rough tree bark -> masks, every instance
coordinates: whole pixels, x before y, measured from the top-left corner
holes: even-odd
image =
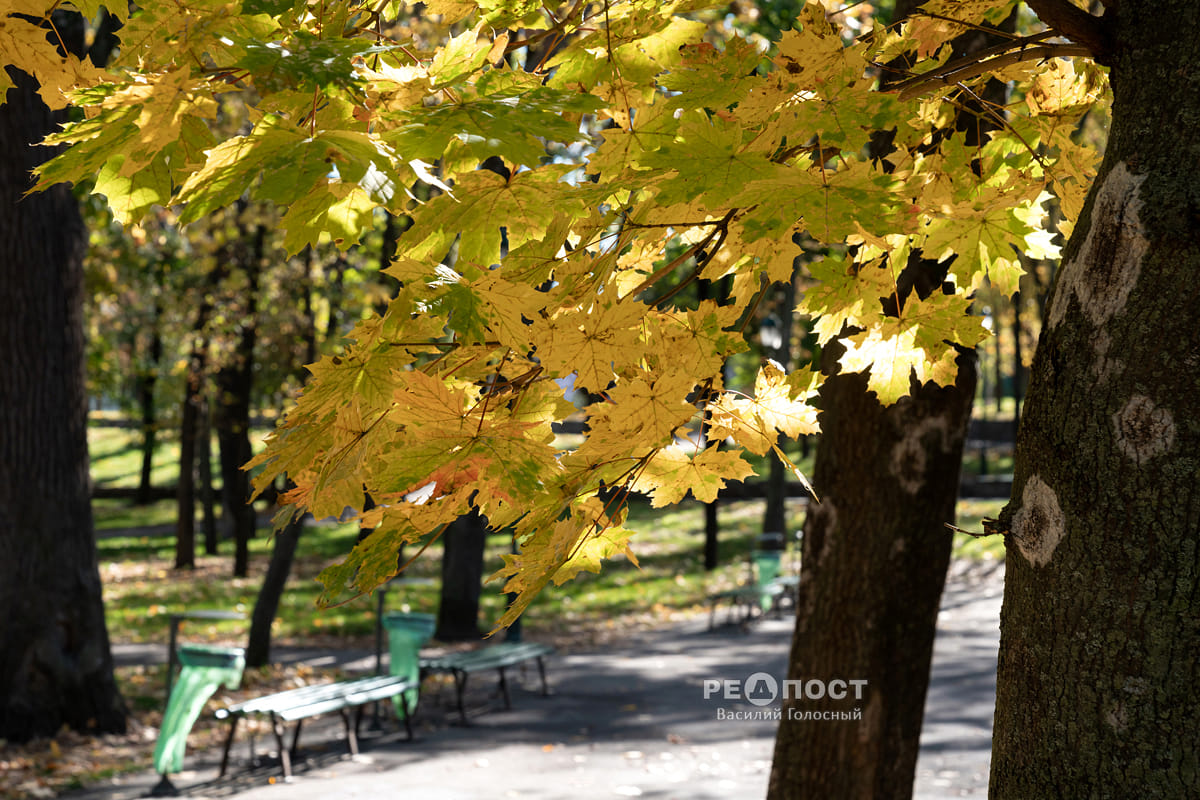
[[[115,732],[125,729],[125,708],[113,678],[113,666],[104,616],[89,493],[84,356],[82,258],[86,240],[77,203],[66,185],[21,198],[32,185],[29,172],[48,152],[32,145],[56,128],[56,120],[36,95],[34,82],[21,74],[0,111],[0,290],[5,313],[0,314],[0,360],[5,372],[0,384],[0,632],[0,739],[18,741],[55,733],[64,725],[80,730]]]
[[[1100,27],[1097,39],[1107,43],[1114,99],[1109,141],[1101,169],[1063,257],[1033,365],[1017,448],[1013,496],[997,527],[1009,533],[990,791],[993,798],[1070,797],[1200,797],[1200,704],[1195,693],[1200,677],[1200,416],[1196,413],[1200,368],[1195,322],[1200,315],[1200,120],[1200,17],[1195,3],[1182,0],[1122,0],[1118,13],[1063,24]]]

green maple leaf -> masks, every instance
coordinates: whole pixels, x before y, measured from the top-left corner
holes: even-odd
[[[769,153],[755,152],[744,147],[746,132],[738,125],[727,122],[718,117],[710,118],[701,111],[683,114],[675,139],[644,155],[639,160],[641,166],[668,171],[666,177],[655,182],[657,203],[661,205],[683,204],[702,197],[702,206],[709,209],[722,209],[733,203],[733,198],[744,196],[743,188],[747,183],[769,179],[776,174],[776,165],[771,162]]]
[[[989,192],[986,197],[957,204],[944,210],[945,216],[933,221],[924,232],[924,238],[919,245],[928,254],[940,260],[958,254],[950,269],[957,285],[967,293],[977,288],[985,277],[1006,295],[1016,291],[1022,271],[1016,249],[1033,230],[1013,210],[1011,205]],[[1022,189],[1020,193],[1024,200],[1037,195],[1037,189]]]
[[[907,205],[900,190],[904,182],[896,176],[882,173],[865,160],[828,168],[774,165],[771,177],[749,181],[731,200],[731,204],[741,207],[755,207],[742,218],[746,238],[750,240],[776,235],[780,231],[789,229],[796,219],[802,219],[809,234],[822,242],[839,243],[857,231],[855,223],[869,222],[873,231],[884,233],[902,229],[899,221],[901,210]]]
[[[680,93],[666,102],[669,108],[725,110],[740,102],[756,88],[765,85],[765,78],[755,74],[762,56],[752,42],[739,38],[730,38],[724,48],[719,50],[707,42],[700,42],[683,46],[681,62],[659,78],[659,84],[670,91]]]
[[[538,170],[512,174],[508,179],[487,170],[479,170],[462,175],[454,185],[454,195],[440,195],[413,212],[414,224],[401,243],[407,256],[418,260],[430,258],[440,260],[455,238],[459,236],[457,271],[471,277],[481,274],[492,265],[500,263],[501,225],[505,228],[510,247],[518,247],[530,241],[539,240],[562,213],[577,212],[580,206],[569,185],[559,181],[560,177],[574,167],[568,165],[549,165]]]
[[[894,278],[891,271],[876,264],[861,265],[847,262],[842,257],[831,254],[823,259],[808,264],[808,270],[817,283],[805,293],[797,306],[800,310],[816,317],[814,328],[820,344],[826,344],[841,333],[844,327],[867,327],[882,317],[881,299],[894,295],[896,290]]]

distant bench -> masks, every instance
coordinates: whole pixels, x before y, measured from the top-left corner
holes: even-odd
[[[709,630],[715,627],[718,606],[722,603],[729,603],[728,622],[733,622],[736,614],[738,623],[744,626],[755,616],[778,610],[782,601],[789,598],[794,602],[799,582],[799,576],[781,574],[782,552],[773,550],[752,552],[749,561],[750,570],[748,582],[741,586],[712,594],[709,598]]]
[[[461,722],[467,723],[464,701],[464,696],[468,678],[473,673],[495,669],[499,672],[499,684],[506,710],[512,708],[506,677],[506,669],[536,659],[541,681],[543,695],[549,694],[544,661],[544,657],[553,653],[553,648],[545,644],[528,642],[505,642],[474,650],[451,653],[443,656],[422,658],[420,662],[422,672],[443,672],[452,674],[455,683],[457,706]]]
[[[364,705],[395,697],[399,703],[408,736],[412,738],[410,714],[404,692],[418,688],[418,682],[402,676],[391,675],[362,678],[334,683],[309,686],[281,692],[230,705],[215,712],[218,719],[230,718],[230,728],[226,738],[219,774],[224,777],[239,720],[249,715],[266,715],[270,720],[272,730],[277,742],[284,778],[292,776],[292,758],[296,755],[303,719],[335,711],[341,714],[346,732],[347,745],[352,756],[359,754],[357,737]],[[284,724],[296,722],[290,749],[284,746]]]

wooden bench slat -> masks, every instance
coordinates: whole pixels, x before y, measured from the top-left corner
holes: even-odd
[[[553,653],[553,648],[540,643],[503,643],[475,650],[453,653],[437,657],[422,659],[422,667],[431,670],[460,670],[468,672],[516,665],[522,662]]]
[[[513,643],[506,642],[474,650],[448,654],[443,656],[421,659],[421,670],[449,672],[454,676],[458,709],[461,722],[467,724],[464,697],[468,675],[478,671],[498,669],[500,678],[500,689],[503,695],[506,709],[511,707],[505,673],[505,669],[532,660],[537,660],[544,696],[549,693],[543,657],[554,653],[553,648],[545,644],[529,642]]]
[[[356,731],[363,705],[401,695],[405,692],[418,687],[419,682],[399,675],[386,675],[297,688],[230,705],[215,712],[219,719],[230,718],[230,730],[226,740],[221,766],[221,775],[224,775],[238,720],[242,717],[252,714],[270,716],[273,731],[280,747],[280,756],[285,777],[291,777],[290,753],[283,743],[281,726],[283,722],[296,722],[291,750],[295,750],[298,743],[300,728],[304,719],[333,711],[342,711],[350,753],[357,753]],[[357,709],[356,719],[352,725],[346,709]],[[411,739],[412,733],[406,703],[405,724]]]
[[[230,705],[216,712],[219,719],[235,714],[291,714],[311,706],[339,703],[341,707],[387,698],[414,687],[416,683],[399,676],[380,676],[340,682],[301,687],[260,697]],[[351,698],[366,693],[371,695],[367,700],[355,700]],[[337,706],[331,706],[328,710],[336,710]],[[315,716],[319,712],[309,712]]]

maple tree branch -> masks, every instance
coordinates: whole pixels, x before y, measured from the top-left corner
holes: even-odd
[[[738,209],[731,209],[722,219],[714,223],[705,223],[714,225],[713,230],[709,232],[703,240],[689,248],[666,265],[650,275],[629,294],[636,295],[648,288],[672,271],[689,258],[703,249],[722,231],[726,229]],[[636,226],[636,222],[628,224]]]
[[[1026,0],[1028,5],[1043,23],[1065,37],[1085,47],[1098,63],[1107,64],[1109,56],[1114,48],[1108,25],[1103,18],[1095,16],[1065,0]]]
[[[955,69],[941,68],[892,85],[891,90],[897,92],[901,100],[911,100],[937,88],[954,85],[992,71],[1027,61],[1042,60],[1057,57],[1094,56],[1090,49],[1082,45],[1062,44],[1039,44],[1032,47],[1023,46],[1019,49],[981,61],[973,60]]]
[[[696,266],[688,277],[662,297],[655,302],[655,307],[661,308],[677,294],[696,280],[722,247],[728,234],[728,224],[721,224],[720,233],[715,245],[708,249],[707,254],[702,258],[698,258]],[[698,254],[704,251],[697,251]]]

